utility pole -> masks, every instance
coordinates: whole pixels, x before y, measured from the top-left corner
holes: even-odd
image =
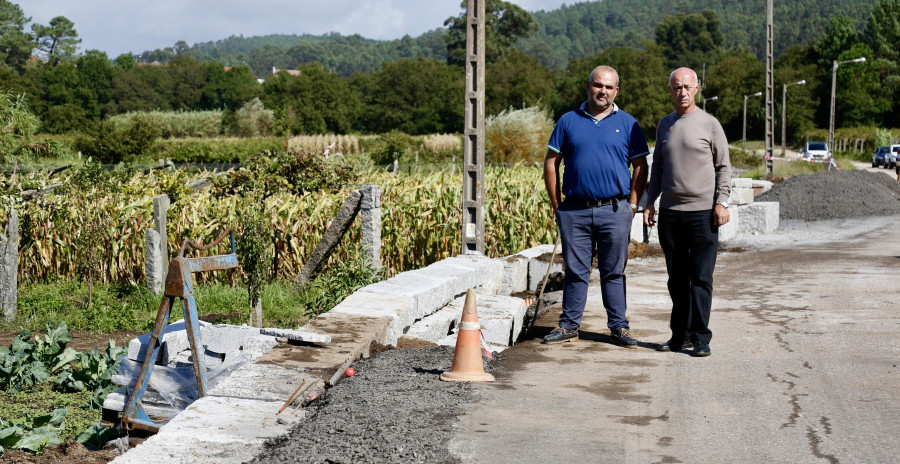
[[[773,175],[774,171],[774,86],[773,66],[774,64],[773,49],[773,0],[766,0],[767,17],[766,20],[767,44],[766,67],[767,65],[766,78],[766,119],[765,138],[766,136],[765,158],[766,174]]]
[[[466,80],[464,136],[463,188],[462,254],[484,254],[485,247],[484,236],[484,185],[485,89],[484,69],[485,65],[485,0],[467,0],[467,24],[465,62],[465,76]]]

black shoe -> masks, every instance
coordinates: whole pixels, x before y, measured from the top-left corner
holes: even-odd
[[[705,357],[711,355],[711,351],[708,345],[704,344],[700,345],[698,344],[693,351],[692,354],[693,357]]]
[[[565,329],[561,327],[556,327],[551,333],[544,337],[542,343],[549,344],[555,344],[579,340],[578,335],[578,329]]]
[[[626,348],[633,349],[637,348],[638,341],[631,336],[627,328],[621,327],[623,328],[613,329],[611,331],[611,337],[613,341],[617,344]]]
[[[674,341],[670,339],[670,340],[663,344],[657,346],[656,351],[663,352],[680,351],[683,349],[689,349],[693,348],[693,344],[690,342],[680,342]]]

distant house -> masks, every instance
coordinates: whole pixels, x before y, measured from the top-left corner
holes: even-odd
[[[298,76],[302,74],[303,73],[299,70],[298,70],[279,69],[273,66],[272,69],[272,75],[276,74],[280,72],[286,72],[290,75],[294,76]]]

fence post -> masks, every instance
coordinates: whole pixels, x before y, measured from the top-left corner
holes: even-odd
[[[6,235],[0,234],[0,303],[2,307],[4,319],[12,322],[16,316],[17,294],[17,286],[19,231],[19,219],[17,210],[13,209],[9,211]]]
[[[154,230],[159,234],[159,248],[161,256],[162,268],[168,268],[169,257],[167,240],[166,217],[171,203],[168,195],[164,194],[154,197],[153,202]]]
[[[345,234],[358,214],[361,197],[361,190],[353,190],[327,228],[315,249],[311,252],[299,274],[295,279],[293,286],[295,290],[301,288],[310,280],[318,274],[331,254]]]
[[[152,294],[157,295],[162,294],[166,270],[163,266],[163,258],[160,248],[160,234],[155,230],[149,228],[145,230],[145,271],[148,287]]]
[[[379,185],[371,184],[363,184],[360,189],[362,196],[360,203],[361,235],[361,241],[364,251],[365,258],[374,269],[378,270],[382,267],[381,254],[381,229],[382,225],[381,210],[381,189]]]

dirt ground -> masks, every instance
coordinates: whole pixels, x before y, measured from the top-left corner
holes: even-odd
[[[110,339],[115,340],[116,346],[123,347],[127,347],[128,342],[143,333],[139,331],[120,331],[107,333],[84,331],[71,331],[70,336],[74,339],[65,346],[67,346],[81,352],[89,351],[94,348],[104,349],[107,345]],[[4,346],[9,347],[16,336],[18,336],[19,332],[0,332],[0,346]]]

